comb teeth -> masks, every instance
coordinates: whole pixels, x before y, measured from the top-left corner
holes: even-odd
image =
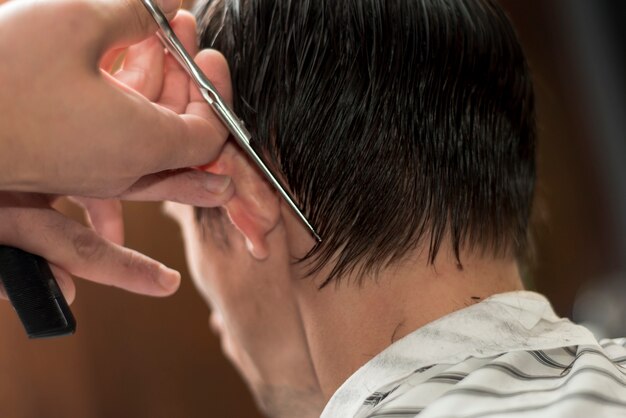
[[[24,327],[29,338],[45,338],[73,334],[76,326],[75,320],[47,262],[43,258],[12,247],[0,246],[0,279],[8,296]]]

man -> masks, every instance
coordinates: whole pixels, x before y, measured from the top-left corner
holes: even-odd
[[[236,193],[221,211],[170,205],[169,210],[182,224],[191,271],[199,290],[213,309],[212,326],[222,337],[223,349],[243,375],[264,412],[271,417],[449,417],[513,416],[518,417],[626,417],[626,352],[621,341],[608,341],[601,347],[588,330],[557,317],[543,296],[523,290],[519,265],[527,246],[527,230],[535,177],[535,128],[533,91],[525,59],[509,21],[494,0],[365,0],[359,1],[215,0],[202,3],[197,10],[201,45],[219,50],[201,54],[203,67],[255,134],[253,144],[280,174],[324,239],[318,245],[237,148],[229,143],[208,171],[232,176]]]

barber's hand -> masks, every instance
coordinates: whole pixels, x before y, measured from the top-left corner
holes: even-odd
[[[30,193],[0,193],[0,244],[14,246],[42,256],[49,261],[67,299],[73,299],[74,289],[70,274],[144,294],[161,296],[173,293],[181,280],[179,274],[136,252],[123,248],[123,228],[120,202],[84,197],[90,196],[132,200],[175,200],[201,206],[217,206],[228,200],[234,191],[229,178],[181,167],[202,164],[213,159],[220,151],[227,133],[207,105],[191,94],[195,87],[173,59],[165,54],[156,37],[148,37],[155,28],[139,0],[60,0],[45,2],[22,1],[0,6],[0,56],[11,58],[0,60],[0,127],[0,189],[78,195],[74,200],[86,208],[95,231],[84,227],[49,208],[56,196]],[[171,24],[189,51],[195,53],[195,22],[190,14],[181,13]],[[126,55],[121,69],[113,75],[106,73],[122,51]],[[149,38],[127,49],[123,48],[145,37]]]
[[[219,215],[217,208],[211,221],[202,226],[196,221],[192,207],[173,203],[166,203],[166,212],[176,219],[182,227],[188,261],[197,288],[212,309],[211,326],[221,339],[223,351],[239,371],[250,388],[260,408],[269,418],[300,418],[319,417],[324,405],[324,399],[313,366],[300,314],[292,288],[290,269],[292,261],[287,246],[286,232],[283,223],[278,224],[268,236],[269,257],[261,261],[250,255],[243,236],[230,222],[225,214]]]
[[[114,286],[145,295],[160,296],[170,295],[178,288],[180,281],[180,274],[139,253],[121,246],[123,235],[121,224],[115,221],[118,217],[120,208],[115,201],[94,201],[90,199],[76,199],[77,202],[87,209],[89,220],[94,229],[87,228],[56,211],[51,206],[55,199],[51,196],[38,194],[0,192],[0,244],[12,246],[43,256],[49,263],[62,291],[70,303],[74,298],[74,286],[71,275],[82,277],[98,283]],[[1,288],[0,297],[5,297]]]
[[[233,192],[229,179],[186,169],[212,161],[220,153],[228,132],[204,102],[191,100],[189,92],[194,88],[185,74],[164,51],[154,35],[156,25],[140,0],[66,0],[44,1],[23,0],[5,3],[0,9],[0,190],[48,193],[106,198],[131,196],[143,200],[176,200],[204,206],[216,206],[227,200]],[[193,21],[187,14],[178,24],[190,52],[195,54],[195,37]],[[123,69],[113,77],[106,72],[124,48],[148,38],[143,42],[128,49]],[[176,12],[180,0],[161,0],[162,9],[172,18]]]

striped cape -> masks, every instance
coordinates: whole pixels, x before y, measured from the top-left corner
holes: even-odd
[[[523,291],[499,294],[426,325],[393,344],[362,367],[339,388],[323,411],[322,418],[410,418],[469,418],[492,417],[517,418],[579,418],[626,417],[626,339],[597,341],[587,329],[555,314],[549,302],[542,296],[534,292]]]

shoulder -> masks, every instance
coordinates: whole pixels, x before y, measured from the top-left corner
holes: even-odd
[[[626,417],[626,339],[603,340],[598,344],[583,345],[531,351],[513,351],[487,358],[471,358],[454,365],[441,364],[417,370],[409,376],[371,395],[357,414],[357,418],[413,417],[419,414],[420,418],[447,418],[511,417],[522,418],[595,417]]]

